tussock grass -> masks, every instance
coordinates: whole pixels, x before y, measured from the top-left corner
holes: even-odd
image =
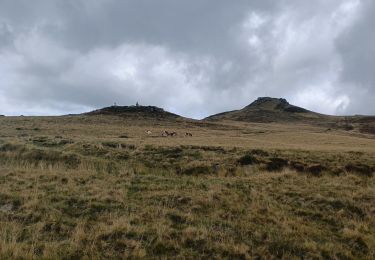
[[[2,257],[80,258],[85,256],[91,258],[143,257],[189,257],[246,258],[258,256],[288,258],[300,257],[309,258],[370,258],[374,257],[374,216],[374,179],[349,174],[339,177],[325,176],[315,178],[289,171],[283,171],[278,173],[256,172],[232,177],[184,175],[124,168],[114,175],[107,171],[94,172],[89,169],[72,170],[50,169],[41,170],[29,168],[26,175],[24,168],[1,168],[0,195],[0,253]],[[12,205],[2,211],[4,205]]]
[[[327,132],[322,129],[302,125],[294,126],[271,124],[215,123],[133,120],[108,116],[54,118],[3,118],[0,130],[0,259],[67,259],[92,258],[96,259],[129,258],[273,258],[294,259],[298,258],[375,259],[375,184],[374,171],[375,141],[369,135],[360,135],[334,130]],[[164,138],[157,135],[164,130],[193,133],[193,137],[178,136],[173,138]],[[152,136],[145,135],[145,129],[153,131]]]

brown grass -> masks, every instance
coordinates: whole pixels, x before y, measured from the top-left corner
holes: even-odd
[[[225,123],[214,123],[132,120],[107,116],[74,117],[18,118],[0,117],[0,259],[17,258],[21,259],[40,258],[48,259],[107,258],[322,258],[350,259],[354,258],[375,259],[375,180],[372,176],[375,168],[375,141],[371,136],[334,130],[327,132],[323,129],[304,125]],[[176,131],[180,136],[167,138],[159,136],[163,130]],[[192,137],[181,136],[186,132],[194,133]],[[146,129],[154,132],[150,137],[145,134]]]

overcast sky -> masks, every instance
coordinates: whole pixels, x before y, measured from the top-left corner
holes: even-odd
[[[120,105],[134,105],[138,100],[141,105],[155,105],[188,117],[200,118],[216,113],[241,108],[260,96],[282,97],[297,105],[327,114],[375,114],[375,1],[367,0],[161,0],[0,0],[0,114],[13,115],[47,115],[77,113],[111,105],[115,102]]]

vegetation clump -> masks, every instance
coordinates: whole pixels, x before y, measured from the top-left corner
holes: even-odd
[[[367,165],[361,164],[355,164],[351,163],[347,165],[346,164],[345,169],[346,171],[351,172],[357,173],[365,176],[372,177],[374,174],[375,169]]]
[[[107,141],[106,142],[102,142],[102,144],[104,147],[111,148],[119,148],[121,147],[119,143]]]
[[[270,158],[270,160],[266,165],[266,169],[269,171],[280,171],[282,170],[289,165],[288,160],[287,160],[280,158]]]
[[[37,137],[33,139],[32,138],[32,143],[37,146],[46,147],[54,147],[65,146],[65,145],[74,143],[72,140],[55,138],[59,140],[53,140],[48,138],[48,137],[43,136],[41,137]]]
[[[324,166],[320,164],[312,164],[314,165],[310,165],[306,167],[306,170],[307,172],[312,174],[316,176],[320,176],[322,173],[322,172],[327,170],[328,169]]]
[[[247,153],[247,154],[241,157],[238,161],[239,164],[244,166],[247,165],[253,165],[258,163],[259,162],[258,160],[253,154]]]
[[[188,166],[184,168],[179,170],[178,168],[177,172],[178,174],[187,175],[197,175],[195,176],[210,174],[213,172],[211,167],[207,165],[196,165],[192,166]]]

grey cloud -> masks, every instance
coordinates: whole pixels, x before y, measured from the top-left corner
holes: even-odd
[[[202,117],[209,114],[237,108],[247,104],[257,97],[266,95],[286,97],[298,105],[328,113],[375,112],[375,105],[359,106],[365,96],[352,93],[369,92],[374,81],[372,70],[373,66],[374,43],[371,27],[374,7],[370,0],[295,1],[201,0],[187,1],[165,0],[156,1],[142,0],[109,0],[105,1],[65,0],[46,1],[4,0],[0,2],[0,75],[3,79],[0,91],[3,101],[0,105],[0,112],[28,114],[40,111],[54,113],[68,113],[117,103],[130,104],[140,101],[144,104],[154,104],[187,116]],[[22,102],[25,107],[13,106],[13,102]]]
[[[10,45],[12,41],[12,34],[8,26],[5,22],[1,23],[0,24],[0,49]]]
[[[336,44],[342,60],[342,71],[340,75],[340,82],[344,90],[348,92],[353,98],[353,99],[350,109],[355,113],[360,113],[375,114],[375,105],[374,101],[375,93],[375,33],[374,29],[375,21],[375,2],[371,1],[365,0],[361,10],[361,14],[355,22],[336,39]]]

